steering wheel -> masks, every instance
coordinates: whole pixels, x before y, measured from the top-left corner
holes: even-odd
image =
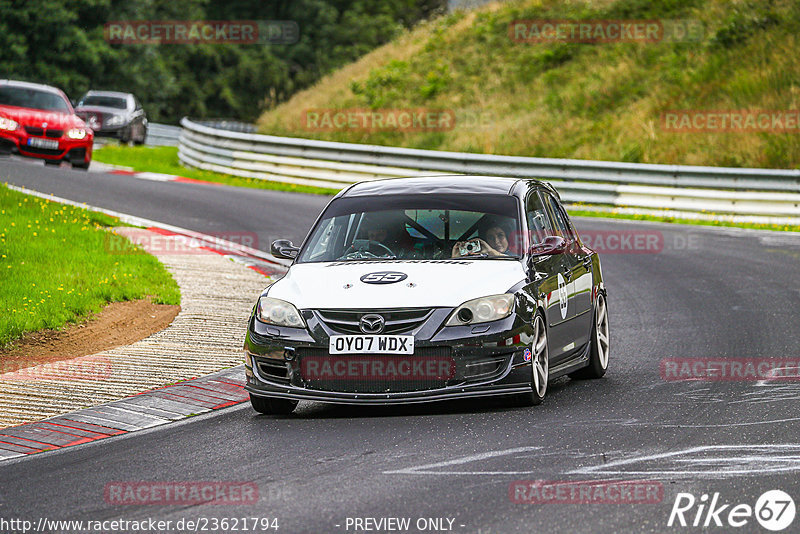
[[[338,260],[347,259],[376,258],[387,255],[393,257],[397,256],[391,249],[382,243],[374,240],[368,240],[368,250],[353,250],[344,254]],[[382,249],[386,254],[379,255],[372,252],[373,245],[378,249]],[[353,244],[347,249],[349,250],[355,248],[355,244]]]

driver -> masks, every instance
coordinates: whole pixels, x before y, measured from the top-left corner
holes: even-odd
[[[456,242],[452,250],[452,257],[457,258],[462,257],[460,249],[471,241],[478,241],[480,245],[480,250],[476,252],[465,254],[465,256],[474,255],[487,255],[491,257],[507,256],[511,254],[509,247],[509,236],[511,236],[511,229],[512,225],[507,221],[505,217],[487,217],[478,227],[479,238]]]
[[[367,236],[370,241],[375,241],[381,243],[385,243],[387,239],[389,233],[386,227],[372,227],[367,230]]]
[[[370,241],[370,252],[380,256],[388,255],[390,250],[395,257],[402,258],[409,252],[412,245],[410,236],[405,228],[404,215],[400,213],[390,212],[376,212],[367,214],[362,223],[365,230],[362,235]],[[378,247],[375,243],[382,245]]]

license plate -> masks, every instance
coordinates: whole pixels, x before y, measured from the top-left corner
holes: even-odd
[[[329,354],[405,354],[412,355],[414,352],[414,337],[410,335],[335,335],[330,337]]]
[[[58,149],[58,141],[54,140],[38,138],[29,138],[27,144],[32,147],[38,148],[49,149]]]

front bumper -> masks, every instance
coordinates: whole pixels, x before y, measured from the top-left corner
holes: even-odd
[[[102,128],[93,130],[95,137],[120,139],[124,138],[127,129],[130,124],[124,124],[124,125],[112,127],[102,127]]]
[[[408,381],[366,380],[357,381],[341,380],[318,381],[303,374],[303,358],[329,359],[333,362],[346,356],[330,355],[327,350],[330,335],[344,333],[332,330],[315,312],[303,310],[309,329],[283,328],[265,324],[251,317],[245,342],[246,391],[256,396],[348,404],[385,404],[431,402],[474,397],[518,394],[530,391],[530,362],[524,360],[524,349],[530,346],[532,327],[515,314],[503,320],[473,326],[441,327],[453,309],[435,309],[424,323],[406,334],[414,334],[414,356],[403,357],[408,359],[447,356],[454,364],[452,376],[412,384]],[[391,356],[373,355],[375,359]]]
[[[58,149],[48,149],[36,148],[28,146],[28,139],[36,136],[30,136],[21,127],[14,131],[0,130],[0,153],[14,153],[22,156],[55,161],[65,160],[74,163],[81,162],[90,163],[92,157],[93,137],[89,136],[81,140],[70,139],[65,136],[57,139],[50,139],[58,142]]]

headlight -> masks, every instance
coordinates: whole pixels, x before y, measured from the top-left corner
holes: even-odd
[[[112,115],[106,119],[105,124],[107,126],[115,126],[123,124],[124,120],[124,117],[120,115]]]
[[[299,328],[305,327],[305,323],[296,307],[290,303],[282,300],[266,297],[260,297],[257,311],[257,316],[260,321],[270,324]]]
[[[512,312],[514,308],[514,296],[511,294],[503,294],[499,295],[489,296],[468,301],[457,308],[451,315],[445,326],[458,326],[488,322],[502,319],[508,317]]]
[[[5,130],[12,131],[16,130],[18,126],[17,122],[13,120],[8,118],[0,117],[0,130]]]
[[[74,128],[67,131],[67,135],[70,139],[74,139],[78,140],[83,139],[88,135],[85,129],[78,128]]]

